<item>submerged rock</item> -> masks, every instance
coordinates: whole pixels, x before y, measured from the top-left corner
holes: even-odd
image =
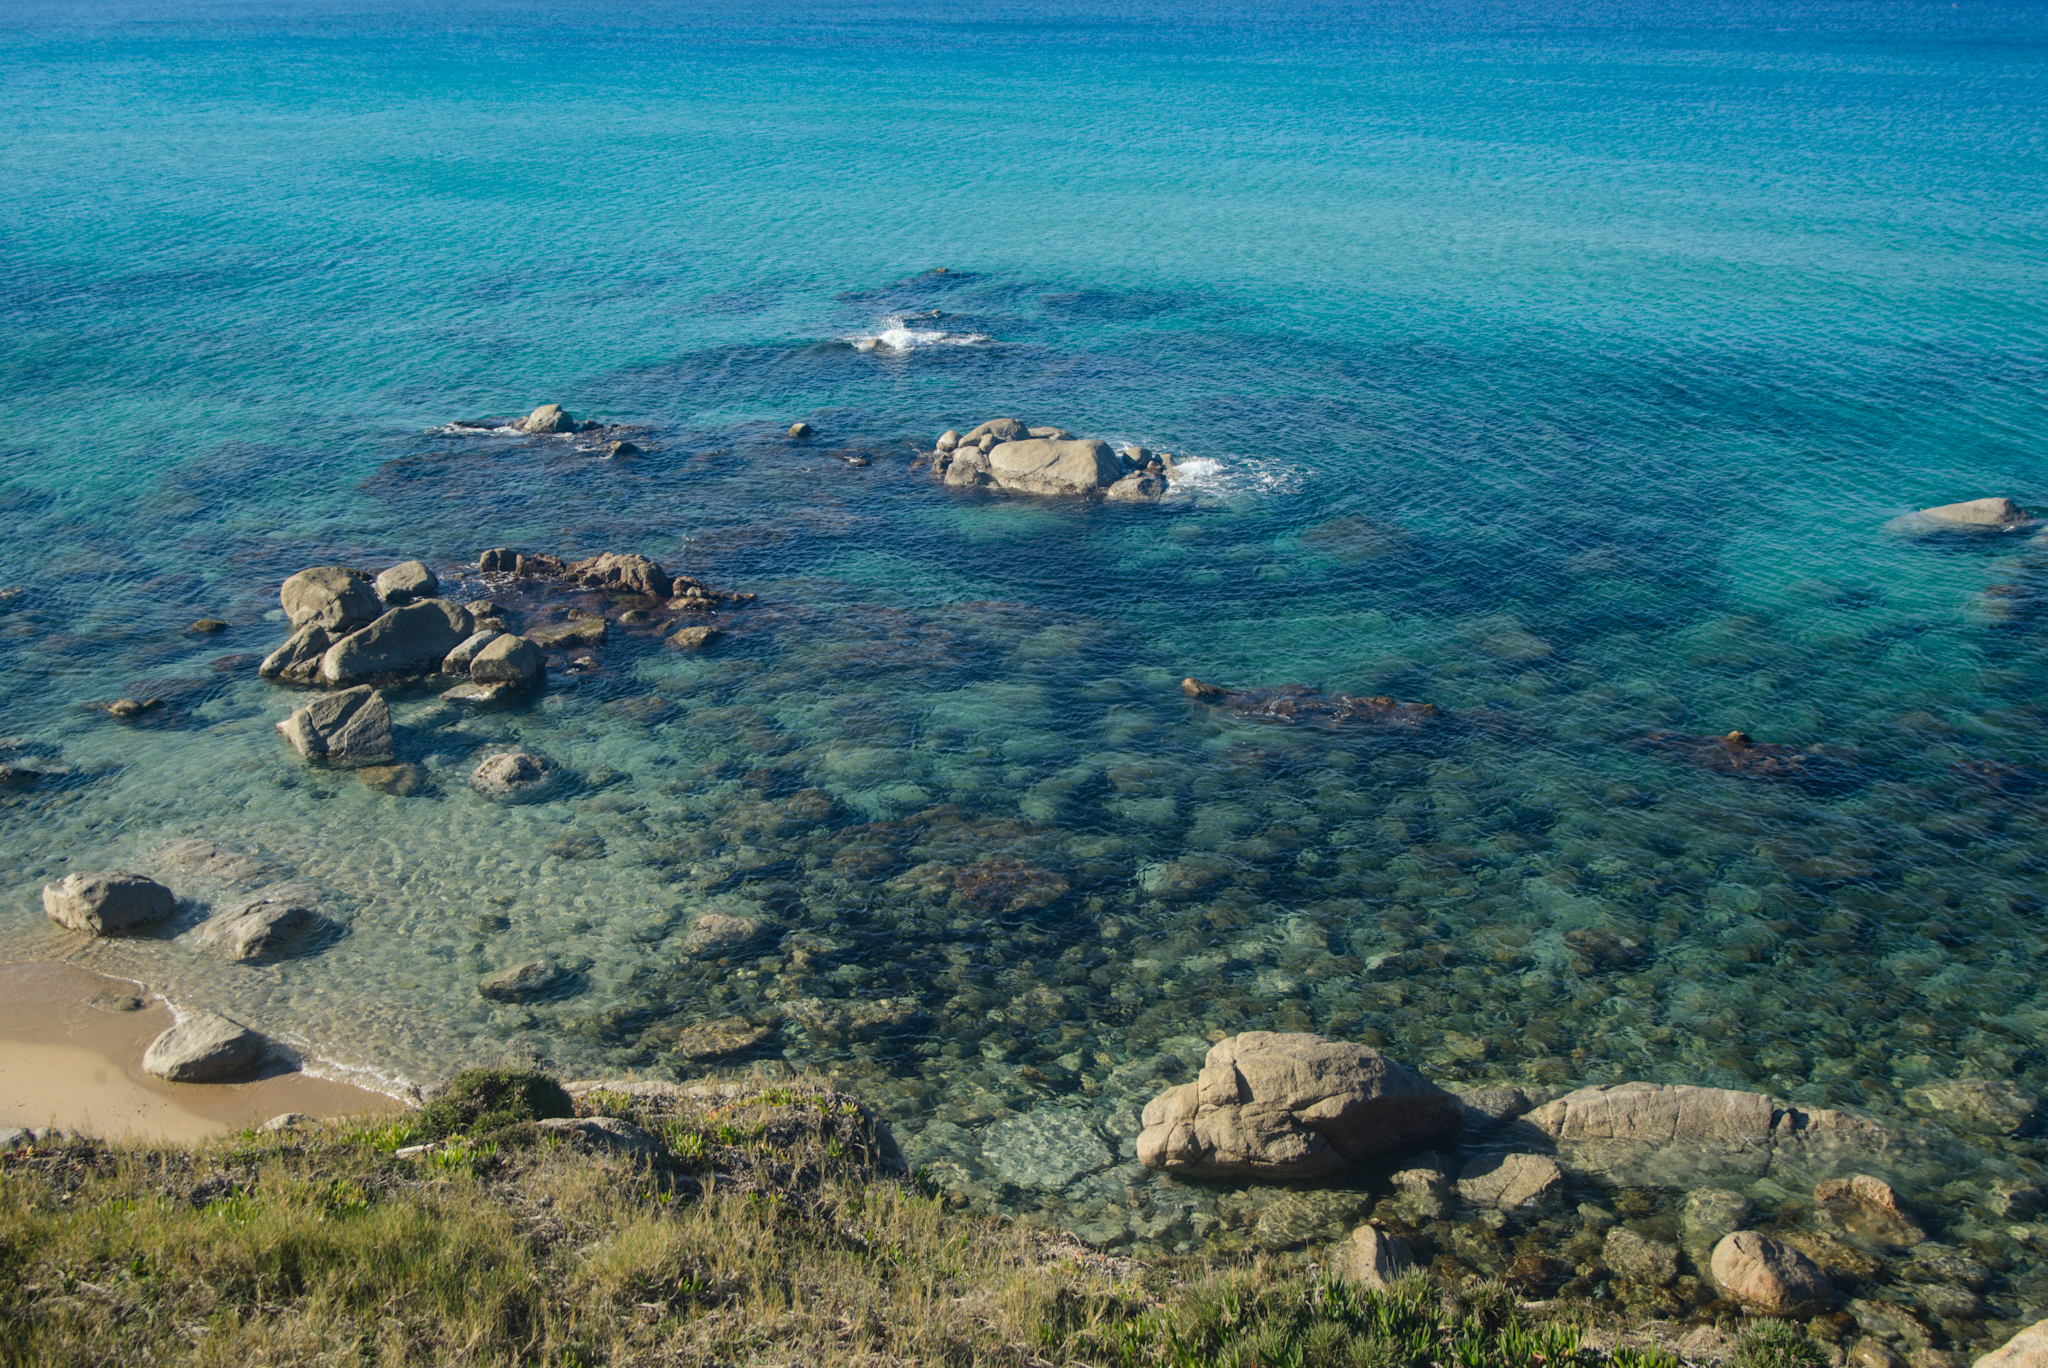
[[[1906,535],[1927,535],[1945,532],[1978,533],[2002,533],[2031,528],[2039,521],[2008,497],[1990,497],[1922,509],[1896,518],[1886,524],[1887,530]]]
[[[1963,1130],[1990,1135],[2012,1135],[2030,1126],[2040,1110],[2040,1099],[2010,1079],[1943,1079],[1908,1090],[1903,1096],[1908,1107],[1918,1115],[1943,1122]]]
[[[1323,693],[1306,685],[1294,684],[1275,687],[1235,690],[1190,677],[1182,681],[1181,691],[1193,699],[1242,715],[1285,722],[1336,728],[1358,727],[1367,729],[1405,731],[1417,730],[1437,720],[1437,711],[1433,704],[1401,702],[1387,696],[1359,696]]]
[[[813,997],[791,1001],[786,1006],[790,1018],[816,1036],[827,1039],[844,1039],[874,1036],[904,1029],[923,1016],[921,1009],[911,1000],[894,998],[833,1000]]]
[[[1329,1174],[1367,1156],[1456,1135],[1461,1119],[1460,1101],[1367,1046],[1332,1041],[1317,1035],[1247,1032],[1215,1044],[1209,1051],[1197,1081],[1170,1089],[1145,1107],[1137,1155],[1146,1166],[1198,1177],[1306,1178]]]
[[[1066,895],[1070,886],[1063,876],[1021,860],[994,858],[953,870],[951,874],[952,888],[966,901],[984,910],[1014,913],[1040,909]]]
[[[1874,1176],[1859,1174],[1850,1178],[1827,1180],[1816,1185],[1813,1196],[1817,1210],[1840,1227],[1861,1238],[1899,1247],[1917,1245],[1926,1239],[1926,1233],[1904,1214],[1890,1185]]]
[[[1998,1348],[1976,1360],[1972,1368],[2048,1368],[2048,1319],[2028,1326]]]
[[[525,962],[483,977],[477,984],[477,994],[488,1000],[510,1003],[526,1002],[555,993],[573,980],[574,972],[547,959]]]
[[[277,729],[302,757],[350,766],[390,764],[394,757],[390,711],[382,693],[366,685],[319,697],[277,724]]]
[[[1661,1287],[1670,1285],[1678,1276],[1680,1251],[1677,1246],[1663,1241],[1651,1239],[1625,1227],[1616,1227],[1608,1232],[1603,1245],[1602,1258],[1623,1280],[1645,1286]]]
[[[142,1065],[146,1073],[174,1082],[221,1082],[247,1073],[263,1054],[265,1043],[260,1035],[220,1015],[203,1011],[190,1014],[157,1037],[146,1051]]]
[[[731,1017],[689,1025],[676,1035],[673,1049],[679,1057],[690,1060],[711,1060],[741,1054],[762,1044],[775,1034],[775,1025],[758,1023],[742,1017]]]
[[[1834,1290],[1828,1278],[1811,1260],[1790,1245],[1753,1231],[1739,1231],[1726,1236],[1716,1247],[1711,1258],[1711,1277],[1724,1294],[1757,1312],[1769,1315],[1811,1315],[1830,1309]]]
[[[481,795],[494,801],[515,803],[533,800],[542,796],[554,786],[559,773],[551,764],[540,757],[522,752],[510,752],[489,757],[479,764],[469,777],[472,788]]]
[[[1545,1156],[1523,1153],[1479,1155],[1467,1163],[1457,1179],[1457,1194],[1466,1202],[1505,1211],[1511,1211],[1556,1203],[1562,1196],[1563,1174],[1555,1161]]]
[[[294,629],[316,624],[335,634],[346,634],[370,623],[385,611],[368,574],[343,566],[325,566],[303,570],[285,579],[280,589],[280,602]]]
[[[1006,1118],[991,1125],[982,1137],[982,1158],[991,1172],[1006,1182],[1026,1188],[1056,1189],[1065,1187],[1075,1179],[1110,1165],[1115,1155],[1092,1124],[1082,1115],[1050,1107],[1041,1107],[1025,1114]]]
[[[1746,732],[1733,731],[1717,737],[1652,732],[1635,743],[1636,748],[1678,759],[1704,769],[1744,778],[1786,781],[1812,788],[1835,789],[1851,785],[1857,777],[1843,761],[1816,748],[1801,748],[1785,744],[1755,742]]]
[[[125,872],[74,873],[43,887],[42,900],[47,917],[68,929],[94,936],[118,935],[150,925],[168,916],[177,902],[171,890],[144,875]]]
[[[714,956],[728,954],[749,944],[763,932],[764,924],[756,918],[730,916],[713,912],[703,912],[695,918],[684,939],[683,950],[685,954],[697,956]]]

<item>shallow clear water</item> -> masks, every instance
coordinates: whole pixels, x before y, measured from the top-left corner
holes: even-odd
[[[227,967],[180,938],[95,947],[85,957],[237,1014],[337,1065],[420,1079],[511,1052],[574,1072],[690,1072],[677,1032],[738,1016],[775,1029],[735,1064],[825,1064],[892,1113],[914,1157],[955,1162],[974,1201],[1057,1218],[1109,1243],[1243,1242],[1232,1196],[1151,1177],[1016,1128],[1075,1117],[1127,1153],[1137,1108],[1222,1033],[1304,1028],[1375,1041],[1443,1081],[1715,1083],[1901,1118],[1929,1079],[1994,1076],[2043,1090],[2044,662],[2038,557],[2018,537],[1936,545],[1883,532],[1899,511],[1992,493],[2037,500],[2044,411],[2044,21],[2023,6],[1600,7],[1563,26],[1541,8],[898,6],[704,8],[16,6],[0,66],[0,375],[16,411],[1,444],[3,732],[53,747],[76,774],[6,796],[0,954],[73,954],[38,911],[43,881],[205,835],[319,887],[348,933],[313,956]],[[280,579],[305,565],[427,559],[450,575],[502,544],[580,555],[622,549],[760,598],[701,660],[626,633],[528,707],[480,716],[406,696],[400,747],[434,782],[405,798],[296,763],[271,728],[300,698],[254,678]],[[909,465],[939,431],[1007,414],[1195,458],[1164,506],[1065,505],[949,491]],[[1178,693],[1184,674],[1245,686],[1296,682],[1435,703],[1444,722],[1418,735],[1347,734],[1216,715]],[[1732,730],[1843,756],[1843,785],[1808,790],[1708,772],[1631,745],[1647,733]],[[585,441],[437,434],[440,424],[554,401],[640,429],[641,459],[607,462]],[[467,792],[475,758],[516,743],[580,776],[554,801],[505,809]],[[480,1000],[477,977],[541,953],[584,966],[573,993],[520,1008]],[[2048,1315],[2026,1239],[1977,1214],[1945,1230],[2011,1262],[2001,1316]],[[1029,912],[948,888],[953,869],[1016,860],[1068,891]],[[724,962],[682,956],[689,919],[706,906],[764,917],[774,933]],[[1964,1141],[1954,1211],[1992,1176],[2035,1173],[2036,1139]],[[145,692],[174,704],[128,727],[86,705]]]

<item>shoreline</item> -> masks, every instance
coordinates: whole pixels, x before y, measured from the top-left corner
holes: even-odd
[[[226,1134],[292,1111],[320,1118],[403,1109],[399,1099],[347,1083],[315,1077],[280,1061],[271,1062],[249,1081],[217,1084],[174,1084],[144,1073],[140,1064],[150,1042],[177,1019],[173,1006],[134,981],[102,975],[71,964],[33,961],[0,963],[0,1127],[47,1127],[106,1138],[190,1141]]]

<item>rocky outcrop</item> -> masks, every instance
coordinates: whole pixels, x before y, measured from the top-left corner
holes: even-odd
[[[387,607],[397,607],[419,600],[438,596],[440,589],[438,577],[423,561],[411,560],[386,569],[377,576],[374,582],[375,591]]]
[[[174,1082],[217,1082],[237,1078],[249,1072],[264,1052],[265,1042],[260,1035],[222,1016],[207,1012],[194,1012],[158,1036],[146,1050],[142,1068],[149,1074]]]
[[[1334,1172],[1362,1158],[1457,1134],[1462,1114],[1458,1099],[1370,1048],[1307,1034],[1248,1032],[1219,1042],[1209,1050],[1197,1081],[1170,1089],[1145,1107],[1137,1157],[1147,1166],[1194,1177],[1310,1178]]]
[[[602,425],[594,420],[577,420],[558,403],[549,403],[536,408],[525,418],[514,421],[512,426],[520,431],[537,435],[565,434],[599,429]]]
[[[368,626],[335,642],[324,656],[321,667],[322,682],[334,687],[383,676],[424,674],[438,669],[442,661],[474,632],[473,621],[468,610],[445,599],[427,599],[385,612]]]
[[[671,649],[683,651],[698,651],[724,636],[722,629],[712,626],[693,626],[681,629],[670,636],[666,641]]]
[[[1809,1258],[1790,1245],[1753,1231],[1739,1231],[1726,1236],[1714,1249],[1710,1270],[1714,1283],[1730,1298],[1759,1313],[1777,1316],[1806,1316],[1830,1310],[1833,1300],[1833,1284]]]
[[[590,559],[573,563],[566,567],[564,577],[577,584],[606,591],[669,598],[674,588],[674,580],[655,562],[639,554],[607,552]]]
[[[176,900],[170,889],[140,874],[122,872],[76,873],[44,886],[41,899],[47,916],[65,928],[94,936],[117,935],[147,927],[163,919],[174,909]]]
[[[1044,495],[1077,495],[1104,491],[1124,476],[1123,464],[1106,443],[1093,440],[1062,440],[1047,438],[1029,438],[1019,441],[1002,441],[987,452],[989,473],[997,485],[1007,490]]]
[[[323,566],[301,571],[284,580],[280,590],[280,602],[294,628],[317,625],[336,635],[352,632],[377,618],[385,609],[369,576],[360,571],[340,566]]]
[[[308,890],[288,886],[272,889],[213,916],[193,930],[194,938],[219,948],[231,960],[248,962],[285,955],[316,933],[330,927],[319,911],[316,900]]]
[[[489,757],[479,764],[469,777],[472,788],[483,797],[499,802],[516,803],[538,800],[554,788],[559,776],[557,769],[542,758],[528,753],[512,752]]]
[[[2041,1321],[2028,1326],[1998,1348],[1976,1360],[1972,1368],[2048,1368],[2048,1321]]]
[[[1196,701],[1243,716],[1317,727],[1390,731],[1415,731],[1435,723],[1439,718],[1434,704],[1401,702],[1390,697],[1329,694],[1301,684],[1249,689],[1231,689],[1190,677],[1182,680],[1181,691]]]
[[[1111,501],[1151,502],[1164,497],[1168,490],[1168,483],[1162,475],[1148,471],[1139,471],[1120,477],[1106,489],[1105,498]]]
[[[1907,536],[1924,536],[1946,533],[1997,534],[2032,529],[2040,521],[2007,497],[1990,497],[1922,509],[1896,518],[1886,524],[1887,530]]]
[[[277,724],[277,729],[302,757],[347,766],[390,764],[394,756],[391,716],[383,693],[366,685],[319,697]]]

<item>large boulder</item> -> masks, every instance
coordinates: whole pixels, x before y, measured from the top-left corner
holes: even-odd
[[[444,599],[427,599],[387,611],[365,628],[336,642],[322,659],[321,678],[327,684],[337,686],[382,675],[426,673],[437,669],[448,654],[474,633],[473,619],[467,609]]]
[[[432,570],[419,560],[411,560],[386,569],[377,576],[374,582],[375,590],[386,605],[393,607],[436,596],[440,588],[438,578]]]
[[[1462,1118],[1458,1099],[1370,1048],[1304,1033],[1247,1032],[1217,1043],[1209,1051],[1197,1081],[1172,1088],[1145,1107],[1137,1155],[1146,1166],[1195,1177],[1308,1178],[1333,1172],[1365,1157],[1456,1135]]]
[[[175,897],[169,889],[144,875],[122,872],[71,874],[42,888],[44,912],[54,921],[66,928],[96,936],[115,935],[145,927],[166,917],[175,908]]]
[[[1713,1281],[1728,1297],[1761,1314],[1806,1316],[1826,1311],[1832,1306],[1833,1286],[1821,1269],[1791,1245],[1753,1231],[1738,1231],[1727,1236],[1714,1248],[1710,1269]]]
[[[1030,427],[1020,420],[1013,418],[998,418],[982,423],[957,440],[956,446],[970,446],[980,444],[984,437],[989,438],[993,444],[1024,440],[1030,436]]]
[[[1107,444],[1098,440],[1031,439],[1001,442],[988,452],[989,472],[998,485],[1008,490],[1046,495],[1079,495],[1109,488],[1124,476],[1122,463]]]
[[[556,402],[537,407],[525,418],[516,421],[513,426],[522,431],[534,434],[554,434],[574,432],[579,428],[578,422]]]
[[[475,631],[443,659],[441,669],[444,674],[466,677],[477,654],[493,641],[506,634],[494,627],[483,627]]]
[[[2048,1321],[2039,1321],[2025,1328],[2001,1346],[1976,1360],[1972,1368],[2048,1368]]]
[[[270,653],[259,665],[259,676],[294,683],[310,684],[318,681],[322,661],[336,639],[329,631],[315,622],[295,629],[282,644]]]
[[[567,577],[578,584],[614,592],[640,594],[666,599],[672,592],[674,579],[657,563],[639,554],[607,552],[593,558],[573,563],[567,567]]]
[[[471,682],[484,685],[506,685],[512,691],[524,690],[540,684],[545,672],[544,656],[534,642],[519,636],[504,633],[484,645],[470,662],[468,671]]]
[[[328,925],[307,890],[288,886],[273,889],[209,918],[193,931],[196,938],[220,948],[232,961],[251,961],[286,954],[296,943]]]
[[[257,1061],[264,1049],[263,1037],[245,1027],[210,1012],[193,1012],[157,1037],[147,1049],[143,1063],[145,1072],[173,1082],[213,1082],[244,1075]]]
[[[952,459],[944,468],[944,483],[954,487],[977,488],[993,482],[987,455],[978,448],[963,445],[953,455]]]
[[[390,764],[394,756],[390,711],[382,693],[365,685],[320,697],[277,724],[277,729],[302,756],[350,766]]]
[[[285,579],[280,590],[280,602],[294,628],[318,625],[337,635],[348,633],[376,619],[385,609],[369,576],[349,567],[327,566],[304,570]]]
[[[1109,486],[1104,497],[1112,501],[1128,501],[1145,502],[1156,501],[1164,497],[1167,492],[1167,482],[1164,477],[1152,472],[1141,471],[1122,476]]]
[[[1909,535],[1926,535],[1944,532],[1979,533],[2002,533],[2034,527],[2039,521],[2009,498],[1992,497],[1921,509],[1894,519],[1887,526],[1889,530]]]

